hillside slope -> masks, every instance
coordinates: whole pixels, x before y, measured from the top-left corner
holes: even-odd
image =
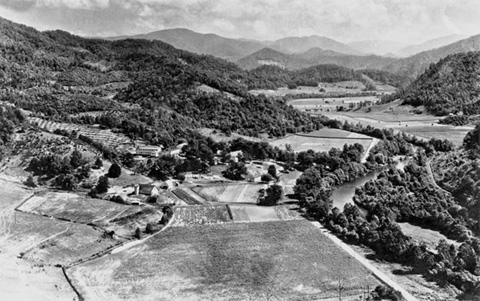
[[[221,59],[193,54],[176,48],[163,42],[131,39],[115,41],[86,39],[61,31],[42,32],[0,18],[0,71],[0,81],[2,85],[0,100],[10,102],[23,109],[31,111],[33,115],[58,121],[88,124],[97,123],[124,133],[130,137],[141,138],[150,143],[171,146],[181,139],[190,139],[198,135],[196,128],[207,127],[254,136],[263,133],[279,136],[306,126],[311,127],[319,124],[309,116],[299,112],[280,101],[248,95],[246,83],[250,75],[233,64]],[[208,93],[196,89],[202,84],[218,89],[219,93]],[[95,117],[82,113],[100,111],[106,113]],[[236,99],[221,92],[228,92],[240,97]]]
[[[249,70],[265,64],[276,64],[291,70],[306,68],[321,64],[333,64],[353,69],[381,69],[390,64],[396,61],[396,59],[392,58],[370,55],[361,56],[357,55],[347,55],[333,51],[316,48],[312,48],[302,53],[294,54],[288,54],[269,48],[264,48],[241,59],[236,62],[241,68]]]
[[[410,85],[400,91],[391,98],[401,97],[405,104],[410,104],[416,106],[424,105],[429,112],[438,115],[444,115],[450,113],[462,112],[467,115],[480,114],[480,52],[470,52],[451,55],[432,65]]]

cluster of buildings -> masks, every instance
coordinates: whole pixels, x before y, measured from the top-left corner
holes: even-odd
[[[160,155],[165,154],[169,154],[175,157],[180,157],[182,150],[183,147],[187,145],[187,143],[183,143],[176,146],[175,149],[165,153],[163,145],[156,146],[148,145],[140,145],[135,148],[135,149],[130,150],[130,153],[138,157],[141,160],[146,158],[142,158],[144,157],[151,157],[158,158]]]

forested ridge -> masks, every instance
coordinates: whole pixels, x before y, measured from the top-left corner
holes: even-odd
[[[384,97],[384,101],[395,100],[393,99],[402,98],[404,104],[410,104],[414,106],[424,105],[429,112],[436,115],[447,115],[450,113],[461,113],[468,115],[480,114],[480,89],[478,84],[480,72],[480,52],[469,52],[450,55],[433,64],[411,84],[399,90],[396,94]]]

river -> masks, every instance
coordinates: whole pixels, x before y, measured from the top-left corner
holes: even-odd
[[[362,186],[368,181],[376,179],[379,173],[380,172],[374,171],[364,176],[349,182],[345,182],[333,190],[332,193],[333,207],[336,207],[343,211],[344,205],[348,203],[354,204],[353,197],[355,193],[355,189]],[[399,223],[403,233],[418,241],[423,241],[429,244],[436,245],[440,239],[445,239],[450,244],[454,244],[457,246],[461,243],[449,239],[438,231],[423,228],[406,223]],[[408,163],[408,158],[407,160],[399,161],[396,166],[399,169],[403,170],[404,166]],[[366,217],[367,210],[360,208],[360,210]]]
[[[355,193],[355,189],[364,185],[368,181],[376,179],[379,173],[375,171],[371,172],[364,176],[356,179],[352,181],[343,183],[332,191],[332,195],[333,205],[332,207],[336,207],[343,211],[344,205],[347,203],[353,203],[353,197]],[[361,209],[362,212],[366,213],[365,209]]]

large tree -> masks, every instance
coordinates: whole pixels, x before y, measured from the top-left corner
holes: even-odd
[[[113,163],[109,169],[108,173],[108,177],[113,178],[118,178],[121,174],[121,168],[117,163]]]

